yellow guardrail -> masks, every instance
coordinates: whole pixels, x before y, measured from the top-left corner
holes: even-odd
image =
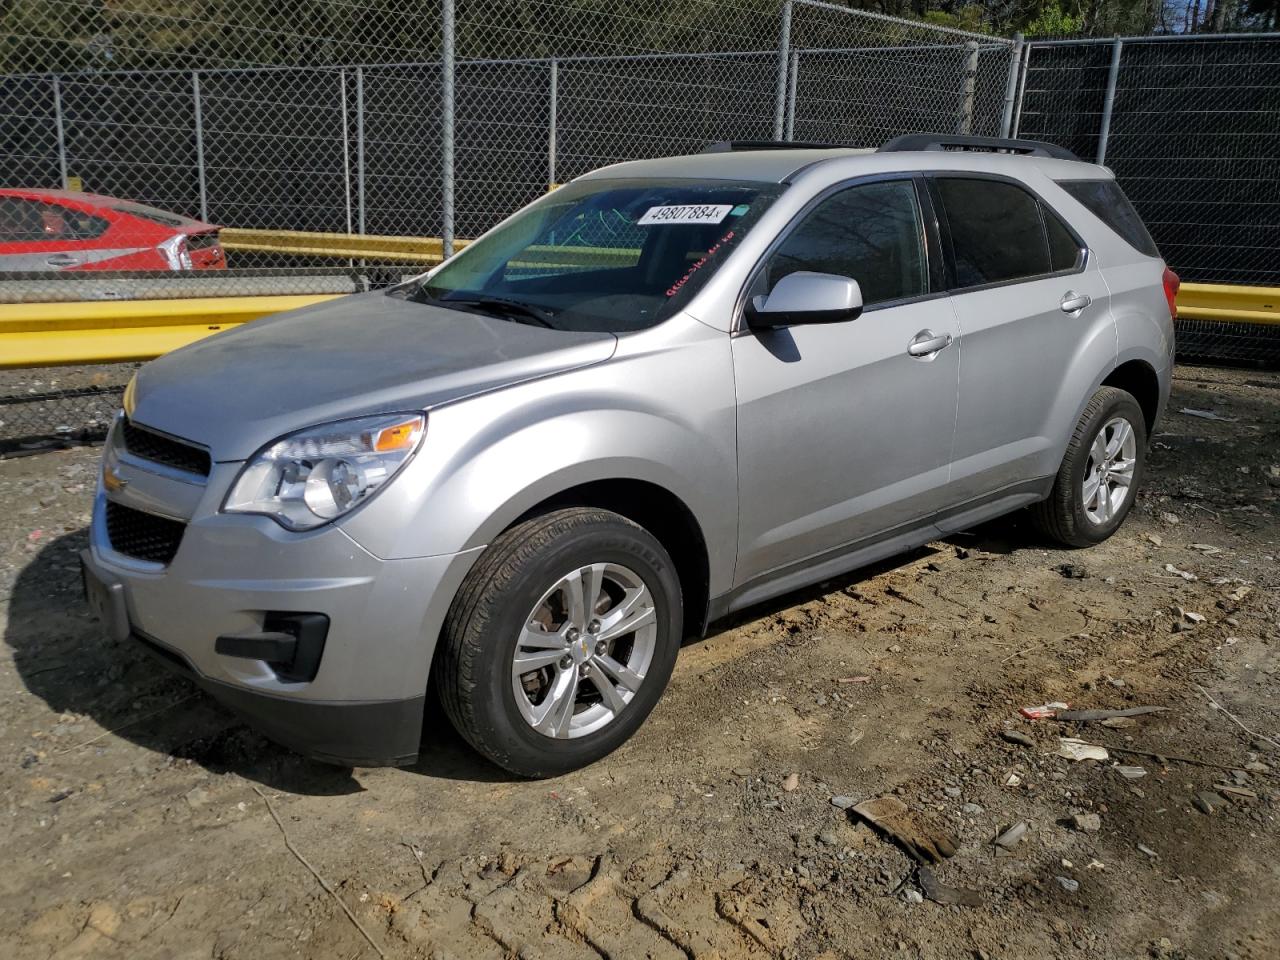
[[[0,368],[87,364],[147,360],[217,332],[271,314],[333,299],[334,294],[313,295],[191,298],[187,299],[0,304]],[[1229,286],[1183,283],[1178,299],[1179,315],[1183,319],[1258,324],[1280,324],[1280,288]]]
[[[332,299],[333,295],[192,298],[188,299],[15,304],[0,305],[0,368],[107,363],[150,359],[210,335],[267,315]]]
[[[443,260],[443,240],[437,237],[417,237],[231,228],[224,228],[218,232],[223,249],[236,252],[257,253],[323,258],[362,259],[392,263],[434,264]],[[454,240],[454,250],[464,248],[468,240]]]
[[[1280,324],[1280,288],[1274,287],[1220,285],[1214,284],[1183,283],[1178,294],[1178,314],[1181,319],[1257,324]]]

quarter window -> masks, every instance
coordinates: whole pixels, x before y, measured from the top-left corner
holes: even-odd
[[[1041,207],[1050,254],[1051,265],[1053,272],[1070,270],[1076,267],[1080,256],[1080,245],[1059,217],[1051,210],[1042,204]]]
[[[825,199],[791,231],[770,258],[764,272],[765,288],[752,293],[766,293],[783,277],[801,270],[851,277],[860,284],[865,305],[918,296],[927,292],[927,267],[920,212],[915,186],[910,179],[859,184]]]

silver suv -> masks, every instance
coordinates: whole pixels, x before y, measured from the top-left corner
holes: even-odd
[[[871,150],[723,143],[700,155],[624,163],[591,173],[537,200],[425,275],[390,291],[349,297],[247,325],[169,354],[139,371],[107,442],[84,569],[88,598],[112,635],[144,645],[286,746],[346,765],[404,764],[417,757],[427,696],[435,694],[462,735],[490,760],[521,776],[555,775],[603,757],[634,733],[661,697],[682,641],[724,615],[1024,507],[1057,542],[1082,547],[1110,537],[1133,504],[1148,437],[1169,395],[1176,281],[1110,173],[1045,143],[912,136]]]

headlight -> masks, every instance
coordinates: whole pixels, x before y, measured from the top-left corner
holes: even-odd
[[[246,465],[228,495],[223,508],[225,512],[269,515],[289,530],[307,530],[330,522],[367,500],[383,487],[412,456],[425,432],[425,415],[401,413],[341,421],[310,428],[281,438],[258,453]]]

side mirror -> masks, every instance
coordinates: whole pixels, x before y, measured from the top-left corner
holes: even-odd
[[[757,296],[748,302],[745,312],[748,324],[753,329],[771,329],[795,325],[835,323],[856,319],[862,313],[863,301],[858,282],[845,276],[803,271],[790,274],[781,279],[767,296]]]

